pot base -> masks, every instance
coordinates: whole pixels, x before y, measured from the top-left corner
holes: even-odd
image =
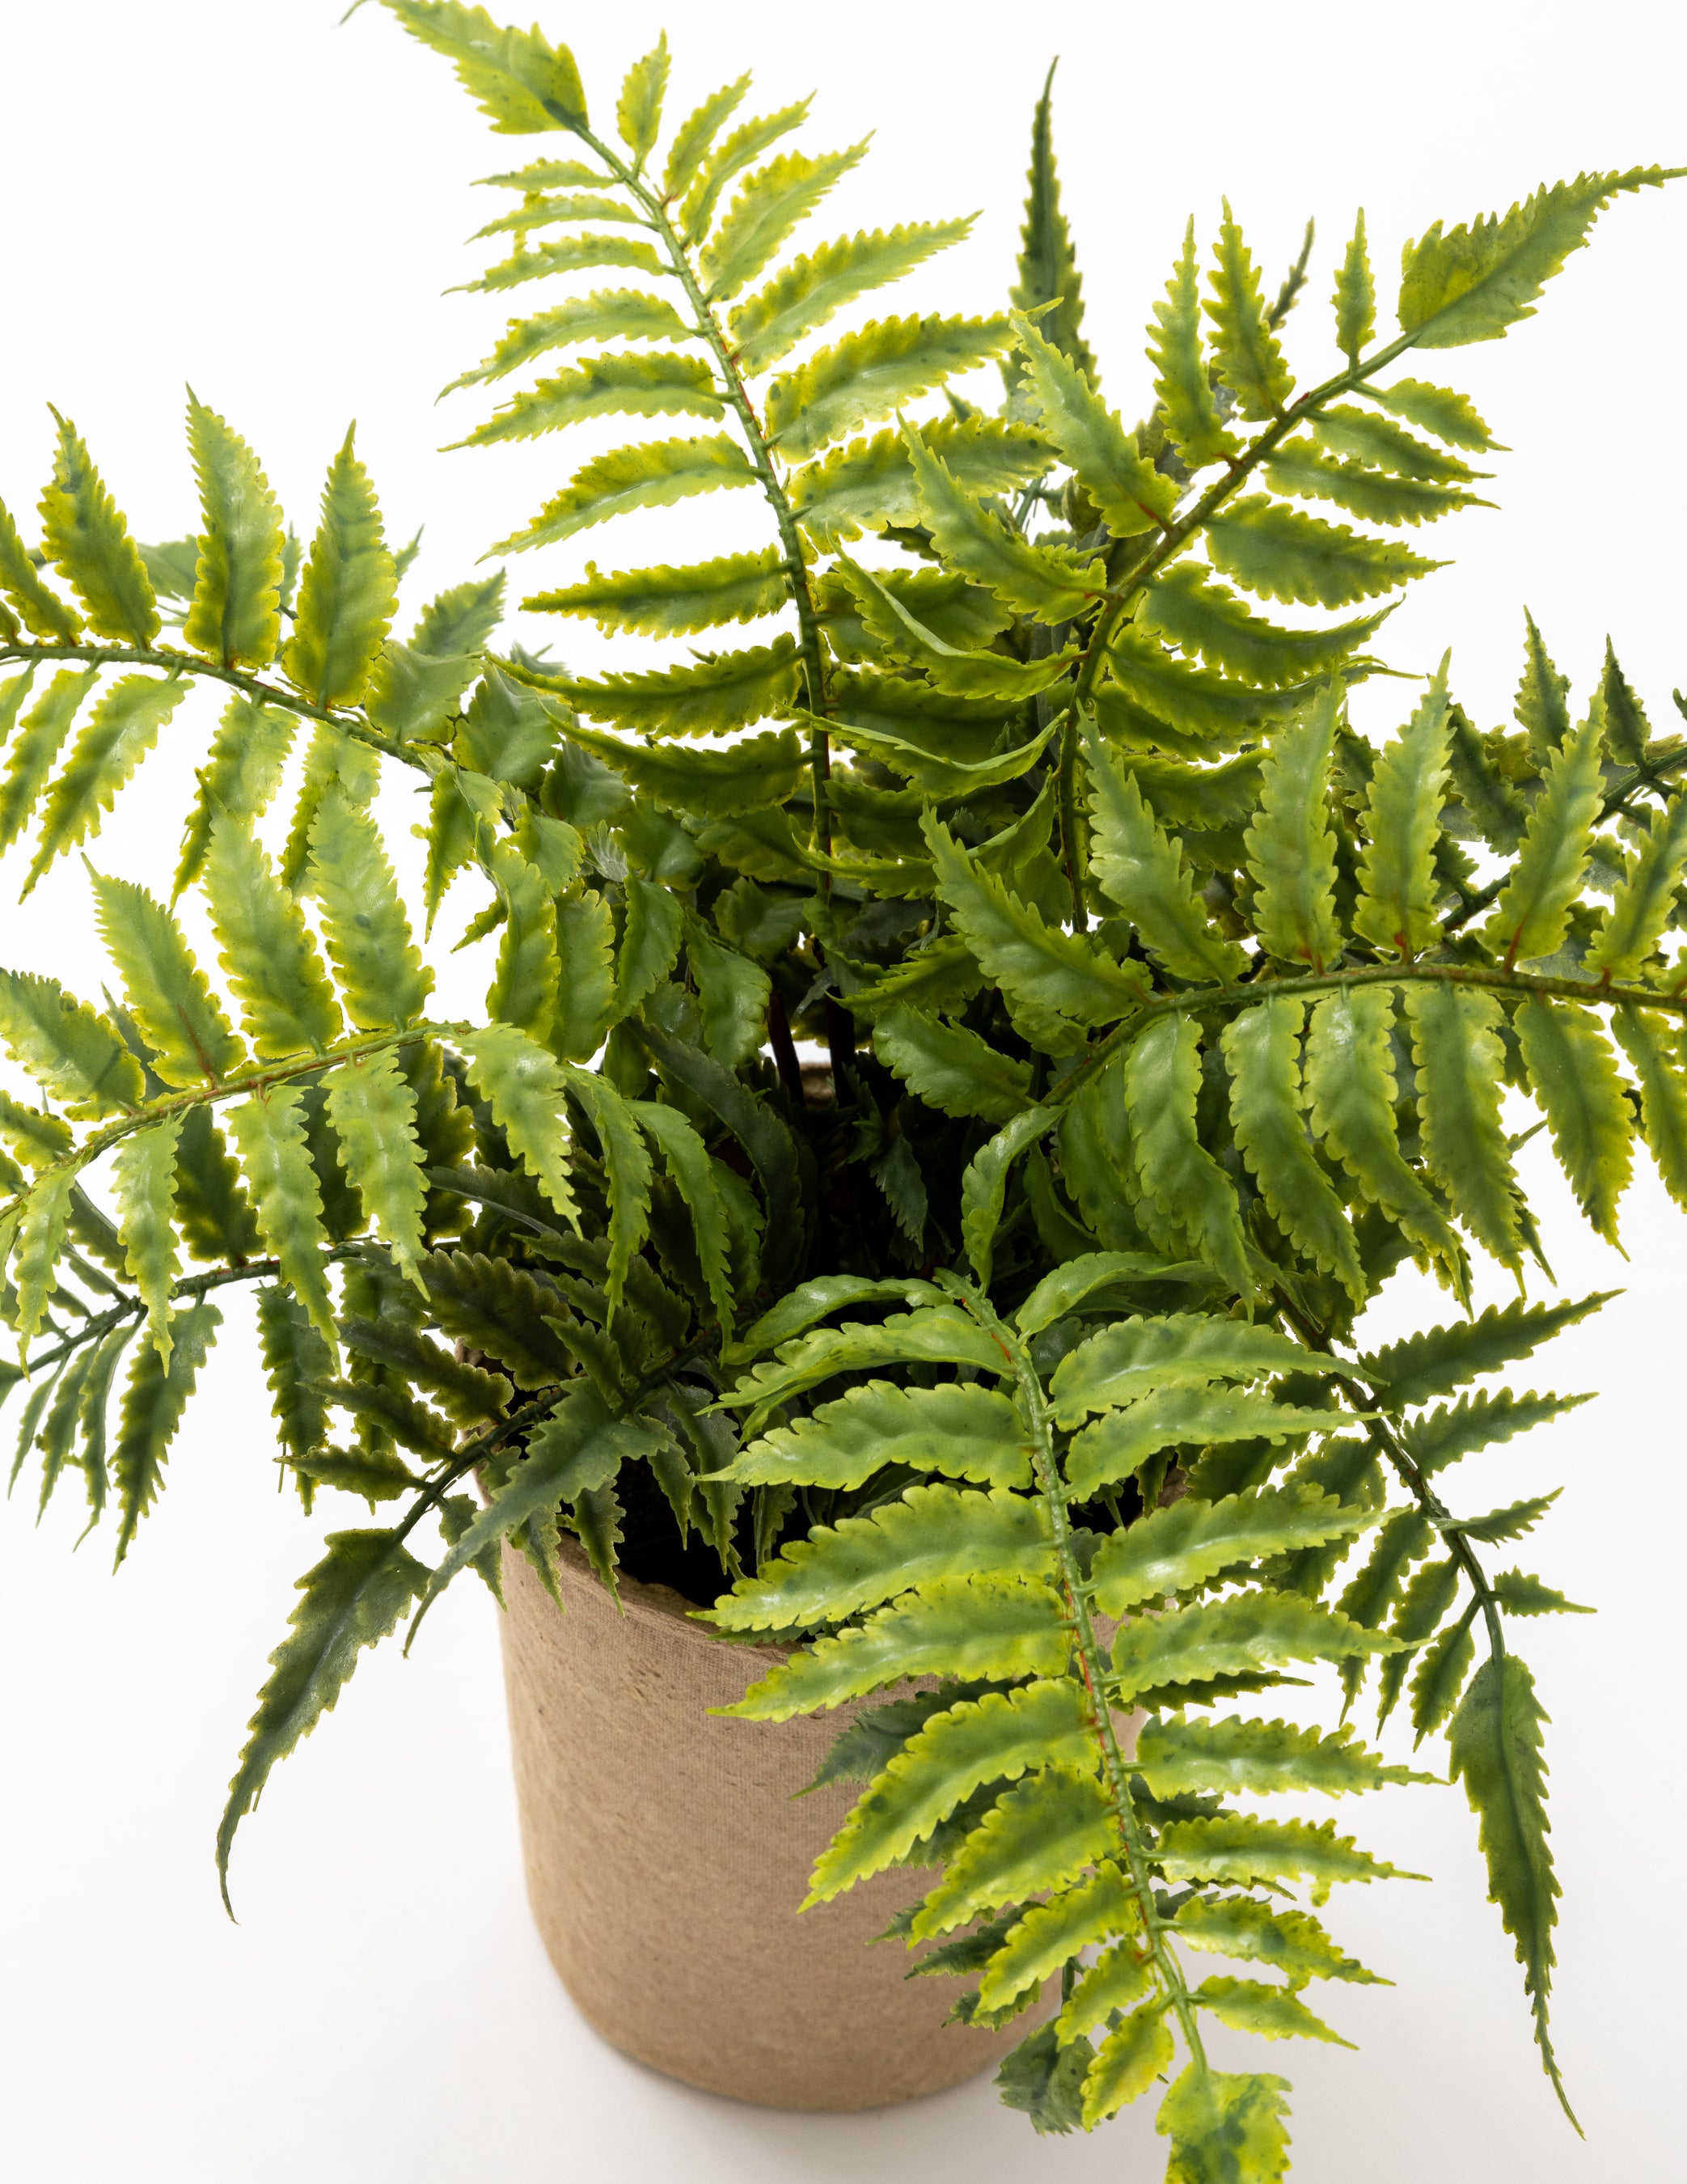
[[[560,1613],[523,1556],[506,1550],[502,1637],[529,1899],[544,1947],[571,1998],[599,2033],[626,2055],[682,2081],[761,2107],[842,2113],[889,2105],[947,2088],[990,2068],[1027,2030],[1027,2019],[993,2032],[942,2022],[957,1987],[947,1979],[908,1981],[909,1956],[894,1941],[868,1946],[933,1877],[906,1868],[876,1876],[834,1901],[798,1915],[813,1861],[859,1795],[860,1785],[834,1784],[802,1797],[849,1713],[772,1725],[710,1717],[786,1656],[777,1648],[723,1644],[687,1619],[690,1604],[667,1589],[621,1579],[623,1616],[565,1535],[559,1556],[565,1613]]]

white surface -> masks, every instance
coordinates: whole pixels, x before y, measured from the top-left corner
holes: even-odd
[[[69,1503],[33,1533],[24,1487],[0,1526],[0,1662],[4,1662],[0,2164],[30,2184],[269,2184],[619,2178],[726,2184],[1152,2176],[1160,2164],[1146,2115],[1086,2142],[1039,2142],[980,2085],[905,2111],[844,2120],[759,2114],[665,2083],[604,2050],[560,1995],[521,1903],[491,1603],[465,1586],[437,1611],[414,1659],[369,1658],[337,1714],[278,1775],[236,1852],[237,1929],[216,1903],[209,1841],[245,1717],[320,1530],[271,1492],[269,1435],[245,1339],[230,1331],[172,1461],[165,1502],[114,1580],[97,1535],[74,1556]],[[64,0],[50,9],[0,0],[0,167],[8,211],[0,494],[27,510],[47,463],[49,398],[77,419],[140,536],[179,535],[193,517],[179,424],[184,378],[254,440],[301,528],[349,415],[399,538],[427,519],[416,603],[533,510],[565,472],[554,448],[437,455],[482,412],[472,396],[434,412],[431,393],[489,347],[506,314],[496,299],[437,297],[478,261],[459,242],[492,209],[466,180],[549,148],[488,136],[444,70],[370,8],[337,33],[337,0],[275,8],[244,0]],[[808,32],[793,10],[724,0],[670,13],[681,103],[754,61],[766,105],[821,86],[813,143],[878,137],[816,232],[987,206],[975,240],[910,286],[920,308],[994,309],[1009,275],[1032,104],[1048,50],[1062,50],[1057,136],[1096,346],[1127,414],[1140,404],[1139,331],[1192,209],[1209,235],[1227,190],[1273,278],[1316,210],[1322,245],[1290,354],[1322,360],[1331,263],[1363,201],[1383,286],[1400,240],[1576,169],[1684,158],[1680,16],[1638,6],[1203,7],[1157,42],[1138,13],[1083,0],[1057,13],[862,1]],[[1584,1232],[1550,1178],[1548,1239],[1567,1288],[1629,1284],[1628,1294],[1517,1384],[1604,1387],[1600,1404],[1456,1477],[1469,1509],[1567,1480],[1560,1509],[1517,1557],[1602,1613],[1520,1631],[1551,1712],[1556,1849],[1567,1892],[1556,2021],[1587,2146],[1561,2124],[1532,2058],[1518,1974],[1480,1892],[1469,1816],[1450,1793],[1393,1792],[1343,1823],[1436,1886],[1349,1891],[1334,1925],[1396,1986],[1339,1993],[1328,2009],[1361,2050],[1270,2053],[1296,2084],[1296,2176],[1311,2184],[1662,2178],[1679,2048],[1679,1908],[1664,1884],[1679,1844],[1671,1602],[1682,1524],[1677,1360],[1683,1232],[1649,1178],[1629,1203],[1628,1268]],[[1528,324],[1505,342],[1406,366],[1469,387],[1506,442],[1497,513],[1461,517],[1444,532],[1460,566],[1424,584],[1390,627],[1390,657],[1421,666],[1453,642],[1456,686],[1484,722],[1508,710],[1525,599],[1584,694],[1608,627],[1661,727],[1679,678],[1681,445],[1673,428],[1687,199],[1676,192],[1614,208]],[[0,918],[0,959],[97,983],[80,879],[68,867]],[[149,878],[174,834],[194,741],[184,730],[108,830],[101,861]],[[599,110],[664,18],[643,0],[612,11],[544,11],[552,33],[571,36]],[[643,541],[632,529],[515,568],[518,589],[560,580],[587,555],[636,566]],[[705,503],[687,513],[699,552],[733,543]],[[1378,1316],[1404,1326],[1420,1301],[1399,1295]]]

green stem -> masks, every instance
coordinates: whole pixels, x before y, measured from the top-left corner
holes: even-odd
[[[244,671],[202,656],[167,648],[92,643],[17,643],[0,644],[0,661],[81,660],[97,665],[136,665],[156,667],[172,674],[189,673],[217,680],[256,700],[334,727],[378,752],[431,776],[437,770],[419,754],[426,747],[447,764],[455,764],[435,746],[409,745],[381,733],[358,717],[329,709]]]
[[[1106,1696],[1108,1669],[1090,1613],[1089,1587],[1077,1560],[1066,1496],[1039,1376],[1022,1340],[1005,1327],[983,1292],[969,1286],[962,1291],[968,1309],[1001,1347],[1018,1385],[1022,1407],[1033,1440],[1033,1463],[1038,1485],[1049,1510],[1053,1541],[1070,1612],[1070,1626],[1088,1699],[1109,1797],[1153,1959],[1195,2066],[1205,2071],[1208,2065],[1188,1986],[1155,1901],[1146,1846],[1130,1790],[1128,1774]]]
[[[359,1062],[383,1051],[394,1050],[430,1038],[461,1038],[475,1028],[460,1022],[447,1023],[424,1022],[393,1032],[341,1043],[320,1053],[304,1055],[209,1084],[173,1093],[114,1122],[84,1143],[37,1171],[27,1187],[0,1206],[0,1221],[22,1206],[40,1178],[64,1168],[78,1172],[127,1135],[176,1113],[264,1089],[270,1085],[314,1074],[342,1061]]]
[[[754,470],[777,524],[784,559],[784,573],[799,624],[799,645],[808,689],[808,712],[823,720],[829,703],[829,682],[820,621],[812,595],[795,515],[774,466],[770,445],[739,370],[738,356],[712,308],[693,268],[683,239],[669,218],[666,204],[609,146],[582,127],[576,131],[640,203],[666,253],[693,312],[694,330],[710,348],[732,410],[749,445]],[[816,727],[810,735],[810,761],[814,803],[816,847],[829,853],[832,839],[831,814],[825,786],[830,772],[829,738],[824,728]]]
[[[1060,821],[1071,897],[1074,929],[1081,933],[1087,930],[1088,920],[1083,879],[1077,805],[1077,716],[1075,710],[1069,712],[1061,728],[1058,766],[1058,793]]]

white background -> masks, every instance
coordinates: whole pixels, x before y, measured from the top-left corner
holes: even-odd
[[[0,1524],[0,2163],[28,2184],[227,2184],[618,2177],[726,2184],[1151,2176],[1162,2154],[1144,2114],[1088,2141],[1039,2142],[979,2084],[912,2109],[849,2120],[785,2117],[721,2103],[638,2070],[597,2043],[556,1987],[522,1905],[491,1602],[465,1584],[437,1610],[414,1660],[370,1658],[337,1713],[277,1778],[236,1853],[237,1929],[216,1902],[210,1837],[252,1698],[322,1526],[275,1496],[265,1407],[238,1327],[225,1338],[171,1462],[169,1491],[119,1577],[65,1501],[36,1532],[25,1485]],[[415,604],[530,515],[578,459],[547,443],[487,454],[436,453],[482,413],[472,396],[434,410],[432,393],[489,348],[506,315],[493,298],[439,296],[482,262],[460,241],[495,209],[469,180],[549,148],[488,135],[445,70],[371,7],[339,31],[331,0],[0,1],[1,493],[26,521],[49,459],[51,399],[79,423],[139,536],[175,537],[194,524],[180,422],[185,379],[253,440],[300,528],[350,416],[398,538],[427,520]],[[1321,248],[1289,350],[1327,370],[1330,273],[1356,203],[1366,205],[1383,289],[1400,241],[1577,169],[1687,159],[1680,14],[1630,4],[1196,7],[1033,8],[858,0],[844,10],[719,1],[667,17],[678,59],[671,113],[752,64],[766,106],[820,86],[811,144],[877,141],[814,233],[987,208],[973,238],[884,309],[996,309],[1011,271],[1033,98],[1058,47],[1060,159],[1109,394],[1130,417],[1146,405],[1139,332],[1192,210],[1209,237],[1228,192],[1272,278],[1315,212]],[[1348,1891],[1333,1911],[1343,1939],[1398,1985],[1339,1992],[1328,2010],[1361,2048],[1270,2053],[1296,2081],[1296,2176],[1312,2184],[1663,2177],[1679,2084],[1677,1633],[1682,1229],[1645,1167],[1625,1217],[1629,1264],[1593,1240],[1530,1154],[1563,1283],[1628,1292],[1518,1384],[1604,1389],[1602,1401],[1455,1482],[1471,1511],[1565,1480],[1565,1497],[1521,1558],[1601,1613],[1520,1630],[1551,1713],[1556,1848],[1567,1891],[1556,2022],[1588,2144],[1562,2125],[1533,2059],[1518,1972],[1481,1892],[1471,1819],[1455,1792],[1392,1791],[1356,1818],[1366,1841],[1436,1883]],[[1610,629],[1660,728],[1681,675],[1679,387],[1687,199],[1678,188],[1616,206],[1528,323],[1497,343],[1411,368],[1467,386],[1510,448],[1493,491],[1505,505],[1448,526],[1459,566],[1423,583],[1389,629],[1391,658],[1421,669],[1453,644],[1456,688],[1483,722],[1507,713],[1526,601],[1583,698]],[[185,711],[95,853],[113,869],[158,883],[201,743]],[[97,987],[81,881],[69,860],[24,906],[0,909],[0,959]],[[599,116],[664,19],[646,0],[546,17],[574,45]],[[633,530],[516,566],[517,587],[562,581],[591,551],[635,566],[649,539]],[[740,520],[704,503],[672,555],[726,549]],[[1402,1290],[1375,1317],[1387,1333],[1434,1305]],[[1378,728],[1405,702],[1383,685],[1365,695]]]

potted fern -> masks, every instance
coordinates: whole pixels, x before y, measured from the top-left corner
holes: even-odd
[[[220,1866],[272,1769],[335,1702],[359,1658],[473,1569],[501,1598],[531,1892],[548,1947],[589,2014],[632,2053],[751,2100],[841,2108],[906,2096],[999,2061],[1003,2096],[1044,2131],[1094,2127],[1154,2087],[1176,2180],[1283,2175],[1286,2081],[1209,2060],[1210,2029],[1338,2038],[1306,1990],[1372,1978],[1316,1915],[1335,1885],[1392,1875],[1333,1822],[1261,1817],[1232,1801],[1407,1780],[1356,1735],[1264,1718],[1260,1698],[1308,1669],[1435,1741],[1478,1816],[1489,1892],[1517,1949],[1546,2072],[1554,1917],[1539,1700],[1510,1621],[1573,1605],[1506,1558],[1551,1499],[1452,1507],[1443,1474],[1573,1400],[1468,1390],[1597,1306],[1554,1296],[1501,1102],[1533,1100],[1585,1217],[1610,1237],[1638,1137],[1687,1201],[1687,1095],[1678,1053],[1687,742],[1655,734],[1613,655],[1580,718],[1532,622],[1515,733],[1478,727],[1439,664],[1378,749],[1346,716],[1426,534],[1477,498],[1489,426],[1410,355],[1504,336],[1615,197],[1668,179],[1656,167],[1587,176],[1407,246],[1393,333],[1383,333],[1362,220],[1338,266],[1329,368],[1298,387],[1283,339],[1308,256],[1271,296],[1228,213],[1205,291],[1194,230],[1152,317],[1146,420],[1132,432],[1099,393],[1041,98],[1019,280],[1001,314],[829,322],[965,233],[954,220],[786,246],[859,153],[788,149],[802,107],[748,120],[744,78],[672,121],[662,41],[595,120],[568,50],[447,0],[387,0],[404,27],[448,58],[499,134],[566,139],[494,178],[508,249],[476,285],[524,292],[498,348],[458,385],[495,393],[471,443],[530,439],[604,415],[682,421],[582,465],[498,555],[560,547],[626,511],[732,490],[766,507],[766,546],[677,567],[556,566],[528,606],[706,650],[592,678],[498,637],[504,577],[471,577],[393,635],[398,564],[351,439],[333,457],[313,537],[288,531],[252,449],[209,404],[189,400],[200,535],[141,546],[65,420],[35,543],[0,512],[0,844],[31,845],[25,883],[86,845],[193,682],[229,694],[168,874],[89,876],[116,994],[98,1009],[44,977],[0,977],[0,1038],[36,1089],[0,1098],[7,1373],[43,1498],[76,1479],[124,1557],[160,1492],[165,1453],[231,1298],[253,1297],[280,1454],[302,1497],[362,1496],[374,1520],[330,1533],[262,1691],[218,1839]],[[423,919],[463,883],[495,959],[483,1010],[444,1018],[371,803],[383,766],[427,783]],[[1409,1260],[1445,1284],[1445,1323],[1367,1350],[1359,1315]],[[948,2025],[897,1947],[860,1946],[882,1928],[967,1985]],[[169,904],[193,889],[209,907],[220,978],[198,964]],[[1517,1302],[1471,1314],[1472,1251],[1517,1275]],[[943,391],[990,362],[1006,386],[999,411]]]

